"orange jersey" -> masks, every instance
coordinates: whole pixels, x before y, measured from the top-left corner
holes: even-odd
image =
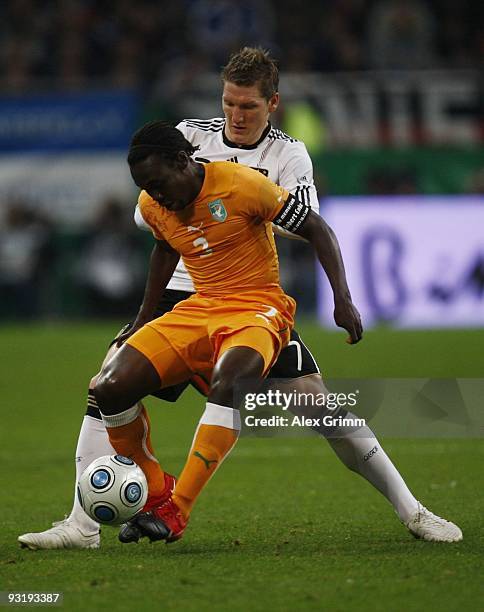
[[[180,253],[199,295],[220,296],[231,293],[279,287],[279,274],[278,261],[271,223],[281,210],[289,195],[285,189],[273,183],[259,172],[239,164],[228,162],[213,162],[205,165],[205,176],[202,188],[196,200],[181,211],[168,211],[142,190],[139,199],[139,209],[145,221],[151,228],[155,238],[168,242],[173,249]]]

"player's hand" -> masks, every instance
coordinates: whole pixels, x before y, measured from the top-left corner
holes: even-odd
[[[131,336],[142,327],[146,323],[152,319],[139,315],[138,315],[134,322],[127,324],[116,338],[116,345],[118,348]]]
[[[354,344],[358,342],[362,339],[363,331],[361,319],[359,312],[350,299],[344,299],[335,303],[334,315],[334,319],[337,325],[345,329],[350,334],[346,341],[348,344]]]

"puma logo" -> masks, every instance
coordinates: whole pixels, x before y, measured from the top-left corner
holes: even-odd
[[[203,225],[203,220],[198,226],[194,226],[188,225],[187,227],[187,231],[190,232],[197,232],[197,231],[203,234],[204,233],[202,229],[201,229]]]
[[[276,308],[268,306],[269,305],[264,305],[268,310],[267,312],[263,313],[258,313],[254,316],[257,317],[262,318],[266,323],[270,322],[268,318],[266,317],[273,317],[279,312]]]
[[[196,451],[194,452],[194,456],[200,458],[205,464],[208,471],[210,468],[210,464],[213,463],[217,464],[217,460],[209,460],[204,457],[200,452]]]

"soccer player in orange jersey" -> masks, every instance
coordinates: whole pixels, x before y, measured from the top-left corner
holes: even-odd
[[[194,159],[201,162],[230,160],[255,168],[317,211],[319,204],[313,180],[312,164],[304,144],[272,126],[270,119],[279,103],[277,63],[266,50],[245,47],[232,55],[221,74],[223,86],[222,101],[224,116],[210,119],[184,119],[177,126],[196,151]],[[425,509],[412,493],[370,428],[366,425],[357,429],[348,426],[315,428],[325,438],[344,465],[365,478],[391,503],[398,517],[414,535],[427,540],[450,542],[463,538],[457,526]],[[97,548],[100,544],[99,526],[84,513],[75,494],[70,516],[43,532],[22,534],[19,538],[20,545],[32,548]],[[316,396],[327,392],[317,364],[299,334],[293,329],[290,343],[282,351],[268,375],[269,379],[286,379],[290,384],[290,391]],[[81,426],[76,453],[76,478],[94,458],[113,452],[92,390],[98,375],[91,380],[87,402],[87,411]],[[159,316],[171,310],[179,301],[187,299],[194,292],[193,283],[181,259],[153,316]],[[176,479],[165,472],[163,480],[157,482],[156,493],[161,500],[170,495]],[[187,386],[185,382],[153,393],[166,401],[175,401]],[[128,522],[120,531],[120,541],[136,541],[140,536],[140,531]],[[192,225],[193,239],[200,246],[205,246],[207,256],[211,247],[198,227]],[[140,227],[151,229],[142,216],[138,205],[134,218]],[[205,394],[207,383],[198,376],[190,380]],[[273,230],[287,237],[303,239],[273,224]],[[143,411],[143,429],[149,437],[149,419]],[[308,416],[322,417],[321,411],[305,407]],[[144,453],[151,458],[155,472],[159,466],[147,446]],[[223,209],[216,201],[213,206],[215,214],[223,217]],[[117,349],[114,340],[106,357],[106,362]],[[351,413],[344,411],[339,416],[354,417]],[[133,410],[141,412],[142,406],[133,406]]]
[[[336,323],[348,331],[351,343],[357,343],[363,337],[360,316],[352,302],[338,245],[329,227],[310,207],[256,171],[230,162],[197,163],[191,157],[194,149],[180,131],[161,122],[153,122],[138,130],[132,140],[128,160],[134,181],[143,190],[140,197],[140,212],[157,240],[141,309],[131,329],[119,339],[127,341],[103,368],[94,390],[111,443],[118,453],[131,457],[141,466],[147,477],[150,493],[145,511],[135,519],[137,527],[152,540],[163,539],[170,541],[181,537],[196,498],[236,441],[240,428],[240,416],[233,397],[234,386],[243,379],[262,379],[289,340],[296,303],[280,288],[278,265],[271,222],[304,237],[313,247],[330,281],[334,295]],[[137,402],[152,392],[185,380],[195,373],[211,381],[207,403],[185,467],[170,499],[161,504],[154,491],[165,475],[151,453],[148,457],[144,448],[152,449],[144,425],[147,415],[136,406]],[[154,310],[181,256],[194,282],[196,293],[162,317],[152,320]]]

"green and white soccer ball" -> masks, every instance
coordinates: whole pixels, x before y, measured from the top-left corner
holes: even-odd
[[[148,494],[148,487],[145,475],[139,466],[129,458],[119,455],[107,455],[94,460],[83,472],[78,482],[77,493],[80,504],[86,513],[97,522],[112,525],[119,525],[131,519],[142,509],[146,502]]]

